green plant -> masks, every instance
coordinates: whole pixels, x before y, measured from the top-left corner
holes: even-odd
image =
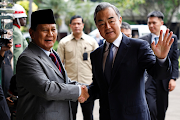
[[[57,40],[54,44],[53,48],[56,52],[58,47],[59,42]]]

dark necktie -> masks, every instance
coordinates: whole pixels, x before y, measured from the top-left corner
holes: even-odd
[[[113,43],[110,43],[108,50],[109,49],[108,57],[107,55],[105,66],[104,73],[106,78],[109,84],[110,82],[112,69],[113,59],[113,53],[112,49],[113,47]]]
[[[154,38],[155,42],[155,46],[158,42],[159,37],[156,37]]]
[[[62,71],[58,61],[55,55],[53,54],[55,53],[50,53],[49,57],[51,58],[54,63],[60,71],[62,74]]]

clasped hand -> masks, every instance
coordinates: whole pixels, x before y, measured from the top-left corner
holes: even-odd
[[[86,86],[84,85],[82,85],[81,88],[81,94],[78,99],[78,100],[80,103],[84,103],[89,97],[88,90]]]
[[[157,58],[162,59],[166,58],[166,57],[168,54],[172,44],[174,40],[175,39],[171,38],[173,34],[172,30],[169,34],[169,29],[167,29],[165,34],[163,39],[163,32],[161,29],[159,39],[157,44],[155,46],[155,42],[152,43],[151,46],[154,53],[157,57]]]

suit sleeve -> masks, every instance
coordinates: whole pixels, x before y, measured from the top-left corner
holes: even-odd
[[[93,81],[88,88],[88,92],[90,96],[88,99],[88,101],[94,100],[99,98],[99,92],[100,94],[99,89],[99,87],[96,80],[94,76],[94,73],[92,79]],[[94,65],[93,59],[92,55],[93,56],[92,52],[90,55],[92,67],[92,74],[94,72],[94,68],[93,63]]]
[[[179,64],[178,59],[179,55],[179,51],[177,47],[178,46],[177,43],[177,36],[175,35],[173,35],[174,41],[171,48],[173,50],[169,51],[173,53],[169,54],[170,59],[172,64],[172,74],[171,78],[178,78],[179,74]]]
[[[148,73],[149,74],[155,79],[159,80],[160,79],[164,79],[169,78],[172,73],[172,69],[171,62],[168,56],[167,57],[166,61],[164,62],[166,63],[160,64],[159,63],[151,48],[150,47],[148,42],[146,41],[144,41],[140,46],[138,57],[138,61],[143,70],[146,69]]]
[[[49,66],[48,68],[50,69],[45,68],[43,68],[47,66],[44,66],[38,61],[34,58],[26,56],[22,56],[18,61],[17,68],[17,87],[24,87],[24,94],[28,94],[28,93],[36,96],[41,97],[47,100],[69,100],[76,101],[79,96],[79,88],[77,85],[67,84],[64,83],[64,80],[53,80],[57,77],[52,77],[56,75],[56,74]],[[21,91],[21,92],[23,96],[23,91]],[[57,78],[60,79],[60,78],[61,77]]]

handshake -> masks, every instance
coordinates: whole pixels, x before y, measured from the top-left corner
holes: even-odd
[[[84,103],[89,97],[88,90],[86,86],[84,85],[82,85],[81,88],[81,94],[78,99],[78,100],[80,103]]]

